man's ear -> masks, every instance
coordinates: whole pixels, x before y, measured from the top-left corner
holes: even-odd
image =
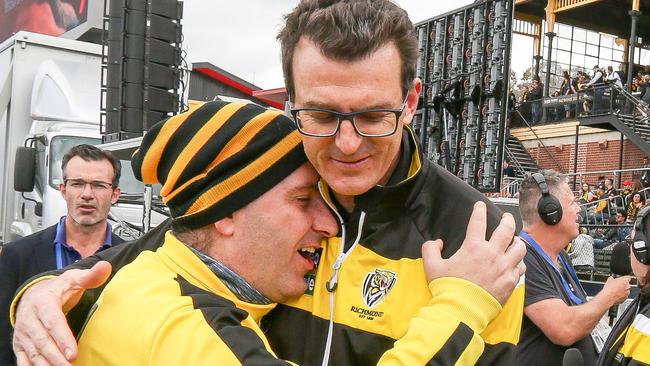
[[[118,187],[114,188],[112,194],[111,199],[111,203],[112,205],[116,203],[118,200],[121,193],[121,189]]]
[[[408,96],[406,100],[406,105],[405,109],[403,113],[403,118],[404,124],[410,124],[417,109],[420,94],[422,90],[422,83],[421,79],[415,77],[412,87],[408,91]]]
[[[226,217],[221,219],[213,224],[215,228],[220,235],[228,237],[233,235],[235,230],[234,229],[234,221],[232,215],[230,215]]]

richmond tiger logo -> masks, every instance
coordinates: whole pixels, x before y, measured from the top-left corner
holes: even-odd
[[[396,273],[387,270],[379,269],[375,269],[374,272],[368,272],[365,278],[362,289],[362,295],[364,303],[370,308],[372,308],[380,304],[387,296],[393,287],[397,279]]]

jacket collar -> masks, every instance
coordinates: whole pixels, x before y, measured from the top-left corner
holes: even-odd
[[[400,160],[387,185],[377,185],[361,195],[355,196],[355,212],[360,210],[373,213],[381,213],[382,218],[388,218],[401,215],[400,209],[408,206],[409,198],[413,190],[417,188],[416,183],[426,165],[422,163],[422,155],[415,134],[409,126],[405,126],[405,130],[402,139],[402,147],[400,151]],[[332,192],[326,182],[322,180],[319,183],[323,194],[323,198],[330,203],[331,207],[338,207],[335,203]]]
[[[177,273],[191,283],[196,286],[200,287],[220,296],[224,296],[234,303],[237,308],[244,310],[258,323],[262,317],[272,310],[278,304],[261,305],[249,303],[238,299],[207,265],[184,244],[180,241],[169,231],[165,235],[165,240],[164,244],[157,252],[165,263]]]
[[[37,272],[45,272],[56,268],[55,252],[54,249],[53,244],[56,234],[57,224],[54,225],[34,234],[35,237],[33,241],[36,244],[32,246],[32,261],[38,270]],[[25,248],[29,248],[29,246],[25,246]]]

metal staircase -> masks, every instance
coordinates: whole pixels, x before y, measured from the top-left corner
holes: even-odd
[[[612,84],[605,87],[610,90],[610,95],[614,95],[618,94],[618,107],[613,103],[611,97],[609,101],[609,108],[606,112],[596,115],[579,116],[578,121],[581,126],[587,126],[619,131],[643,151],[646,155],[650,155],[650,110],[647,104],[641,101],[625,90]]]
[[[539,171],[539,168],[535,160],[531,157],[523,146],[518,138],[511,136],[507,138],[505,149],[505,156],[510,159],[510,164],[514,166],[516,172],[516,176],[520,178],[524,177],[526,173]],[[535,137],[539,145],[539,148],[548,156],[555,166],[554,169],[561,173],[565,173],[561,165],[545,145],[535,131],[530,123],[518,108],[515,111],[523,123],[523,127],[526,127]]]
[[[514,168],[515,172],[517,178],[524,178],[526,173],[537,172],[539,169],[536,163],[528,153],[518,138],[511,136],[507,138],[507,140],[505,148],[506,156]]]

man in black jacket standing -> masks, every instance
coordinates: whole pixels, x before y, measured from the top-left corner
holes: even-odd
[[[89,145],[79,145],[72,148],[63,158],[62,167],[64,180],[60,187],[61,193],[66,202],[68,214],[55,225],[5,245],[0,253],[0,306],[2,313],[0,324],[0,364],[7,365],[16,363],[11,344],[11,327],[9,321],[9,309],[14,293],[24,281],[39,273],[54,269],[59,269],[102,250],[123,242],[119,237],[111,233],[111,227],[107,220],[108,213],[112,204],[116,202],[120,195],[119,180],[121,169],[120,162],[111,153]]]

